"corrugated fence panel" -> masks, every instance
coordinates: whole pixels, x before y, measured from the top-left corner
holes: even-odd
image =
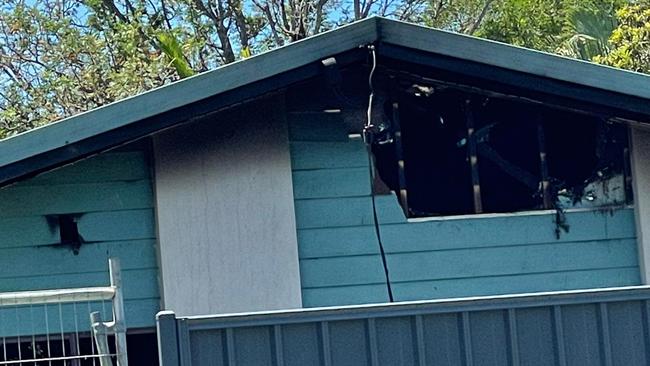
[[[415,329],[415,319],[411,317],[398,317],[394,318],[380,318],[375,321],[376,329],[372,332],[376,332],[377,344],[377,356],[379,360],[382,360],[382,364],[391,365],[405,364],[410,365],[417,365],[418,355],[416,330]]]
[[[546,307],[536,307],[517,310],[515,319],[516,325],[516,336],[519,349],[526,351],[521,353],[519,358],[522,366],[549,365],[556,364],[555,350],[556,348],[556,341],[554,329],[552,308]]]
[[[237,365],[246,366],[269,365],[273,364],[273,360],[274,348],[272,344],[272,333],[270,327],[245,327],[232,330],[234,341],[235,361]],[[251,348],[257,350],[256,352],[250,352]],[[227,335],[228,338],[228,330]]]
[[[214,366],[227,365],[227,348],[224,331],[198,331],[191,334],[190,342],[193,346],[191,353],[191,364],[196,365]]]
[[[583,304],[567,306],[561,309],[561,322],[563,327],[564,339],[564,345],[566,349],[567,361],[567,365],[580,365],[584,364],[595,365],[603,364],[604,360],[603,358],[606,347],[610,347],[610,344],[601,343],[601,339],[603,332],[601,321],[602,314],[599,311],[599,306],[595,304]]]
[[[523,365],[614,365],[638,366],[647,365],[650,342],[648,310],[650,298],[650,286],[635,287],[445,300],[272,312],[211,316],[176,319],[172,312],[160,313],[158,321],[163,366],[248,365],[288,365],[359,366],[490,365],[518,366]]]
[[[321,349],[322,337],[320,334],[318,324],[314,323],[307,323],[305,324],[292,324],[275,328],[280,329],[281,337],[281,343],[279,349],[282,355],[285,366],[317,365],[321,363],[322,355]]]
[[[465,296],[515,293],[633,285],[640,284],[634,215],[633,209],[568,211],[566,215],[570,230],[556,237],[553,211],[509,214],[473,215],[407,220],[394,194],[377,196],[375,201],[392,290],[396,300],[419,300]],[[367,152],[362,140],[357,136],[347,134],[346,123],[340,113],[294,112],[288,115],[290,133],[293,182],[303,298],[303,305],[307,307],[369,303],[387,300],[387,287],[374,222]]]
[[[0,190],[0,292],[96,286],[103,286],[109,284],[108,257],[119,257],[122,264],[127,325],[132,328],[150,327],[155,324],[155,314],[159,308],[158,272],[155,251],[156,240],[150,167],[145,151],[133,150],[105,153],[58,169]],[[0,312],[0,318],[5,318],[0,335],[14,335],[20,333],[44,332],[42,320],[34,322],[34,328],[26,329],[21,325],[16,327],[16,315],[22,320],[31,318],[30,309],[8,309]],[[69,246],[62,245],[57,215],[70,214],[74,217],[82,243],[78,254],[74,254]],[[79,309],[79,317],[84,323],[88,320],[87,309]],[[64,331],[74,331],[74,324],[65,320]],[[58,313],[54,313],[51,318],[58,318]],[[63,309],[75,310],[68,306]],[[45,312],[41,309],[36,315]]]
[[[509,364],[509,351],[510,347],[508,335],[508,329],[507,312],[503,310],[497,310],[493,311],[482,311],[471,313],[469,317],[470,321],[469,333],[470,333],[472,348],[472,357],[474,361],[474,365],[481,366],[504,365]]]
[[[612,303],[607,305],[609,330],[612,355],[615,365],[635,365],[648,364],[648,351],[645,347],[647,327],[644,319],[647,319],[647,303],[639,302],[622,302],[620,303]]]
[[[324,342],[329,342],[329,348],[323,350],[324,358],[333,365],[350,366],[361,366],[370,365],[369,358],[369,345],[366,328],[364,321],[356,319],[357,320],[326,322],[321,323],[321,328],[327,327],[328,331],[323,333]]]

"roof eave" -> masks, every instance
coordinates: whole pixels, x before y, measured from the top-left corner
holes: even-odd
[[[379,54],[413,63],[412,51],[427,56],[419,58],[433,67],[438,60],[434,58],[446,57],[480,66],[483,71],[506,71],[529,81],[532,89],[537,83],[547,85],[547,92],[562,95],[554,90],[555,85],[568,86],[564,93],[584,92],[583,99],[598,96],[600,101],[618,108],[640,108],[639,112],[650,117],[650,107],[645,106],[650,99],[650,76],[603,66],[477,38],[376,17],[372,17],[205,73],[59,121],[35,130],[0,141],[0,186],[16,181],[135,140],[209,112],[256,97],[291,84],[317,75],[323,70],[318,61],[337,54],[340,62],[348,56],[348,63],[363,60],[367,54],[358,46],[380,42]]]
[[[316,75],[322,71],[316,62],[330,56],[356,50],[362,45],[376,42],[378,38],[377,25],[378,19],[374,17],[339,28],[344,31],[333,30],[241,61],[128,98],[107,105],[0,141],[0,187],[44,171],[134,140],[208,112],[259,96]]]
[[[576,59],[529,49],[471,36],[440,30],[434,30],[421,26],[393,20],[377,18],[380,42],[418,50],[424,52],[456,58],[528,74],[608,91],[650,100],[650,75],[625,70]]]

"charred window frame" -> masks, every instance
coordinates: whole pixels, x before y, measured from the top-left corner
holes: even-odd
[[[608,208],[632,203],[627,127],[592,114],[509,98],[501,98],[450,87],[411,84],[407,87],[396,88],[380,107],[383,111],[383,136],[373,146],[378,176],[396,194],[407,217],[445,216],[482,213],[501,213],[551,209],[559,211],[571,208]]]

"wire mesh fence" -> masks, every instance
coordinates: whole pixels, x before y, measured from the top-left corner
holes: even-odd
[[[126,335],[119,260],[113,257],[109,261],[111,286],[84,288],[0,293],[0,365],[95,366],[128,366],[126,352]],[[103,321],[107,317],[111,321]]]

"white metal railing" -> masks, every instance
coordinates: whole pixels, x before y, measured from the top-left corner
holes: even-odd
[[[117,366],[128,366],[127,356],[126,333],[120,265],[119,258],[109,258],[110,286],[0,293],[0,365],[13,365],[84,366],[89,365],[112,366],[115,359]],[[107,313],[107,301],[113,318],[109,321],[102,321],[102,315]],[[114,348],[110,344],[109,337],[114,337]]]

